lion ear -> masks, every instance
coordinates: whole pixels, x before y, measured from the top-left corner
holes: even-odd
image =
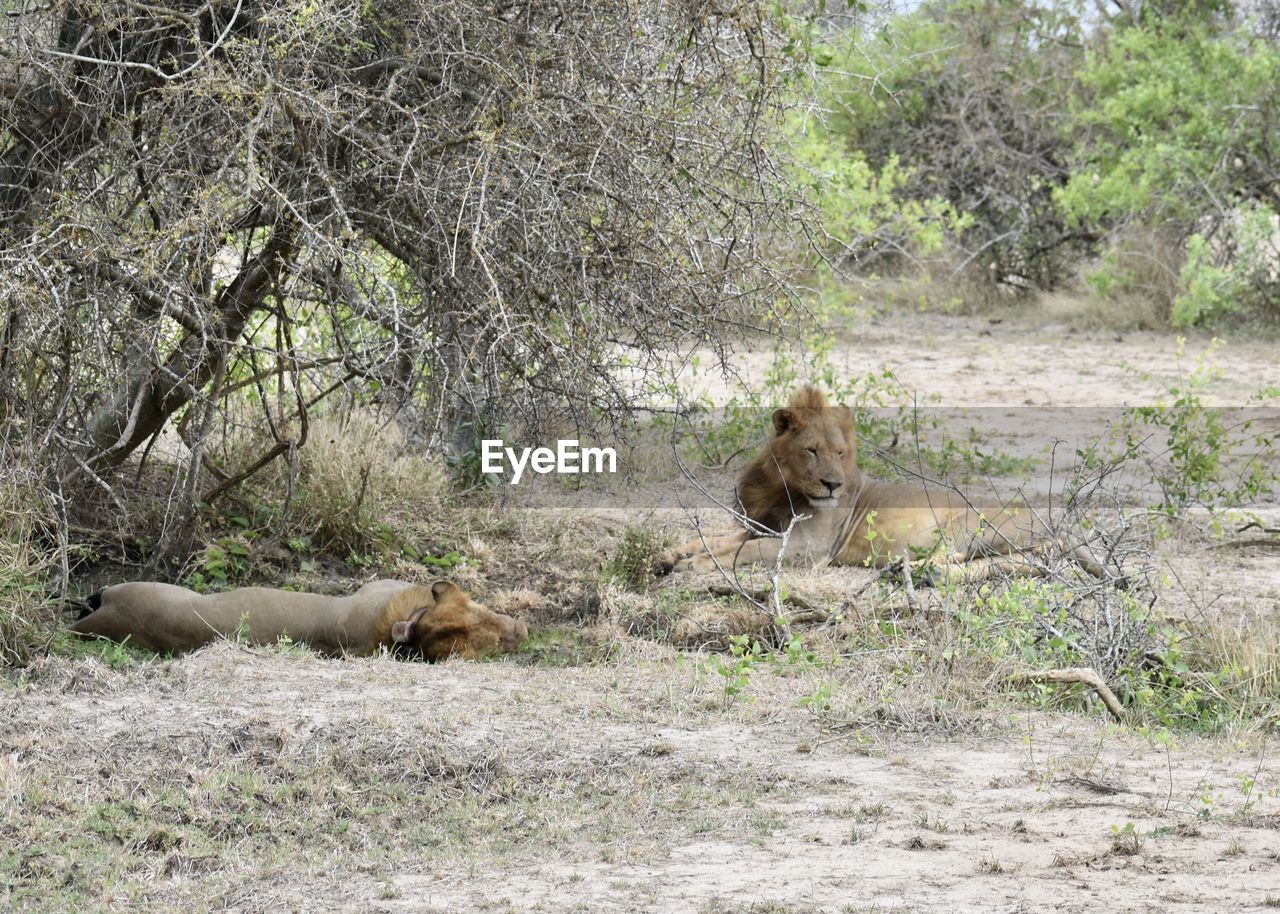
[[[437,603],[440,602],[458,590],[457,586],[448,581],[442,580],[438,580],[431,587],[433,595]]]
[[[798,419],[794,413],[789,409],[785,408],[779,408],[772,415],[772,419],[776,436],[780,436],[790,429],[797,427],[799,423]]]
[[[402,620],[394,623],[391,630],[391,638],[393,643],[400,644],[408,642],[412,636],[414,625],[408,620]]]

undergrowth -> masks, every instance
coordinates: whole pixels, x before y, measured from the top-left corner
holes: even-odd
[[[133,646],[127,642],[118,643],[104,639],[87,639],[76,636],[67,630],[56,632],[49,644],[49,653],[75,660],[93,658],[113,669],[125,669],[135,667],[163,656],[148,649]]]
[[[633,590],[644,591],[654,580],[655,564],[664,550],[670,545],[670,538],[655,529],[638,526],[626,526],[603,570],[607,577]]]
[[[1099,673],[1121,700],[1129,725],[1159,731],[1211,734],[1271,727],[1280,717],[1280,634],[1272,621],[1241,627],[1193,627],[1160,617],[1134,598],[1121,594],[1105,617],[1080,612],[1077,593],[1057,582],[1017,579],[997,585],[941,587],[925,596],[927,612],[905,612],[890,590],[882,593],[862,615],[836,627],[798,628],[777,647],[761,632],[777,630],[765,619],[726,639],[726,648],[702,654],[698,664],[702,675],[717,688],[724,706],[756,700],[756,679],[762,672],[803,677],[807,685],[796,702],[816,714],[824,728],[846,729],[890,716],[917,715],[925,725],[1006,706],[1008,698],[1031,707],[1106,716],[1096,695],[1085,686],[1024,682],[1017,674],[1028,671],[1086,667]]]
[[[1213,532],[1222,534],[1224,513],[1272,496],[1277,491],[1280,433],[1273,414],[1258,411],[1254,408],[1280,397],[1280,389],[1265,386],[1254,393],[1245,407],[1232,409],[1207,404],[1209,390],[1224,374],[1212,361],[1219,342],[1214,341],[1174,380],[1166,384],[1154,404],[1127,408],[1108,436],[1081,454],[1087,468],[1127,462],[1140,467],[1155,496],[1147,505],[1152,512],[1168,520],[1183,518],[1195,506],[1209,511]],[[1185,340],[1178,340],[1178,364],[1184,359]]]
[[[57,569],[57,553],[50,545],[48,530],[52,506],[33,482],[23,474],[21,461],[4,448],[0,448],[0,665],[21,665],[48,636],[55,617],[55,607],[49,584]]]
[[[442,461],[406,452],[405,441],[394,425],[357,413],[313,419],[312,441],[298,452],[295,466],[278,460],[216,505],[202,505],[198,518],[213,535],[189,559],[181,581],[197,590],[216,590],[248,583],[260,572],[262,550],[302,573],[315,572],[322,563],[339,563],[345,572],[358,575],[405,560],[445,573],[467,562],[456,531],[440,521],[450,494],[450,478]],[[246,462],[262,447],[255,434],[240,431],[227,435],[217,449],[218,459],[229,468]],[[462,513],[454,509],[449,512],[451,519]]]
[[[980,586],[944,583],[923,598],[933,607],[928,619],[873,621],[826,642],[826,651],[855,656],[869,652],[895,658],[877,695],[886,701],[908,682],[931,681],[939,696],[973,690],[974,683],[1000,683],[1003,691],[1037,707],[1095,707],[1094,693],[1081,686],[1016,684],[1018,671],[1085,667],[1096,671],[1120,697],[1133,724],[1201,733],[1264,726],[1280,718],[1280,651],[1274,622],[1257,621],[1232,627],[1224,620],[1191,626],[1155,612],[1158,590],[1175,584],[1151,580],[1152,543],[1147,531],[1162,535],[1166,527],[1132,522],[1134,507],[1108,488],[1119,473],[1138,480],[1150,499],[1144,508],[1158,520],[1186,522],[1191,507],[1207,508],[1210,530],[1222,536],[1226,518],[1239,517],[1238,509],[1271,497],[1276,492],[1277,431],[1264,415],[1209,405],[1208,390],[1221,374],[1211,363],[1214,346],[1168,384],[1155,405],[1126,408],[1092,446],[1081,447],[1076,478],[1066,486],[1067,504],[1074,515],[1092,498],[1117,510],[1118,526],[1099,547],[1123,558],[1130,571],[1102,582],[1058,576],[1048,579],[1014,579]],[[856,403],[860,437],[905,433],[918,437],[917,413],[903,407],[889,418],[865,404],[905,399],[899,384],[890,374],[840,383],[825,373],[821,349],[813,364],[835,400]],[[729,636],[724,650],[705,661],[706,671],[720,681],[726,703],[749,696],[752,673],[775,656],[750,629]],[[939,475],[1025,471],[1029,466],[985,446],[975,433],[966,440],[947,440],[921,453]],[[718,459],[767,427],[757,412],[731,403],[721,424],[701,427],[691,439],[707,459]],[[765,394],[780,402],[800,381],[795,366],[781,358],[765,380]],[[1280,391],[1259,390],[1252,403],[1276,398]],[[1086,532],[1100,521],[1086,515],[1079,517]],[[847,688],[866,688],[868,683],[855,679]],[[833,704],[830,694],[820,704],[829,711]],[[850,669],[836,659],[831,670]],[[843,678],[835,671],[827,684]]]

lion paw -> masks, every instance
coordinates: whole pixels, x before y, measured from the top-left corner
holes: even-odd
[[[655,577],[664,577],[673,573],[688,570],[688,562],[694,554],[694,550],[683,547],[676,547],[661,555],[652,562],[651,571]]]
[[[704,572],[715,570],[717,564],[709,554],[704,553],[683,558],[675,562],[673,568],[673,573]]]
[[[668,554],[659,557],[652,562],[650,566],[650,572],[656,578],[666,577],[674,572],[680,560],[672,555]]]

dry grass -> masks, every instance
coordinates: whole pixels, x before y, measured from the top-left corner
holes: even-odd
[[[948,251],[916,266],[910,266],[867,282],[860,299],[887,313],[929,311],[950,314],[983,314],[1017,303],[1022,297],[1020,292],[1012,286],[997,284],[980,268],[965,264],[965,256],[959,252]]]
[[[1135,223],[1116,233],[1099,263],[1086,266],[1082,272],[1089,277],[1095,270],[1108,277],[1109,285],[1105,294],[1091,297],[1088,311],[1105,326],[1121,329],[1137,327],[1167,328],[1173,302],[1181,290],[1180,273],[1186,255],[1183,243],[1147,226]]]
[[[1013,872],[1053,894],[1064,890],[1048,862],[1089,842],[1099,854],[1110,824],[1153,816],[1141,794],[1092,796],[1084,808],[1052,777],[1055,770],[1142,785],[1153,767],[1173,806],[1142,831],[1169,833],[1198,795],[1232,790],[1231,769],[1206,778],[1206,759],[1192,748],[1175,750],[1167,774],[1164,750],[1140,738],[1054,717],[987,715],[982,729],[955,730],[903,705],[902,692],[877,702],[882,714],[835,726],[803,702],[829,675],[820,667],[759,666],[744,694],[726,703],[705,659],[630,640],[608,663],[554,669],[511,662],[430,666],[380,659],[327,662],[306,653],[216,645],[181,660],[110,669],[94,660],[44,659],[31,666],[21,686],[0,692],[0,877],[8,910],[304,910],[365,911],[507,910],[696,911],[717,903],[730,910],[834,910],[854,875],[870,876],[867,898],[917,897],[925,869],[945,875],[927,885],[961,887],[978,860],[999,861],[985,876]],[[1197,820],[1209,840],[1158,844],[1170,867],[1190,853],[1214,855],[1244,827],[1232,818],[1239,800],[1224,800],[1220,817]],[[1259,865],[1260,839],[1240,840],[1228,881]],[[1119,872],[1121,893],[1150,891],[1150,877]],[[885,683],[851,678],[840,685],[847,692],[881,689]],[[925,860],[904,861],[915,837]],[[1274,766],[1269,758],[1257,777],[1270,784]],[[1261,795],[1256,812],[1269,814],[1274,800]],[[1028,822],[1036,841],[1008,827]],[[833,876],[815,885],[814,866]],[[941,897],[929,909],[958,909]],[[902,726],[914,712],[920,729]]]
[[[1204,688],[1212,690],[1222,703],[1231,708],[1238,727],[1247,730],[1272,728],[1280,718],[1280,619],[1265,616],[1244,620],[1217,619],[1200,626],[1189,636],[1187,646],[1194,667],[1218,674],[1204,682]]]
[[[7,453],[0,456],[0,665],[23,663],[38,643],[47,638],[54,617],[53,604],[48,588],[57,563],[56,551],[49,546],[48,530],[53,506],[35,484],[32,477],[23,472],[23,464]]]
[[[450,483],[442,460],[409,451],[398,427],[392,422],[362,411],[340,417],[322,416],[312,420],[307,445],[299,453],[296,479],[290,484],[286,462],[273,462],[268,471],[254,480],[254,485],[280,498],[292,489],[293,497],[289,505],[289,527],[310,533],[317,549],[341,555],[370,551],[388,531],[412,529],[439,513]],[[237,465],[263,449],[261,443],[254,434],[242,432],[223,442],[229,465]]]
[[[183,664],[113,672],[89,662],[45,661],[30,673],[36,686],[67,697],[59,703],[75,719],[90,712],[76,696],[94,695],[114,706],[118,695],[151,678],[163,683],[169,699],[142,715],[121,706],[119,720],[86,730],[38,725],[44,713],[29,704],[0,729],[0,798],[21,801],[0,803],[0,827],[10,839],[0,861],[15,909],[66,910],[87,904],[133,909],[162,887],[170,910],[242,909],[249,885],[271,894],[281,873],[300,874],[311,883],[352,859],[361,861],[358,880],[444,871],[478,858],[503,867],[589,847],[616,859],[659,853],[671,837],[743,828],[750,812],[724,799],[742,794],[787,797],[786,787],[761,781],[759,771],[710,770],[632,740],[564,743],[535,728],[479,725],[473,700],[448,701],[450,670],[381,660],[355,664],[357,676],[301,653],[252,652],[222,644]],[[495,704],[505,716],[529,703],[519,692],[522,674],[511,668]],[[403,700],[417,691],[424,675],[438,683],[423,700],[430,713],[416,718]],[[604,726],[612,715],[606,696],[582,696],[591,714]],[[686,720],[704,716],[697,694],[680,701]],[[244,676],[259,680],[256,688],[244,690]],[[298,689],[319,699],[288,698]],[[363,693],[376,701],[352,701]]]
[[[1168,327],[1168,305],[1148,296],[1139,294],[1118,294],[1105,298],[1092,292],[1076,290],[1039,293],[1035,299],[1035,308],[1049,323],[1064,323],[1076,328],[1124,331],[1143,330],[1160,330]]]

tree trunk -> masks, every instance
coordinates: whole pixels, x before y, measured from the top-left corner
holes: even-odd
[[[250,317],[272,291],[293,254],[296,232],[292,225],[277,226],[263,250],[244,265],[234,280],[220,293],[214,306],[214,322],[202,333],[189,332],[161,365],[140,365],[110,397],[90,422],[88,432],[88,465],[97,471],[120,465],[139,446],[156,433],[173,414],[188,404],[211,378]]]

